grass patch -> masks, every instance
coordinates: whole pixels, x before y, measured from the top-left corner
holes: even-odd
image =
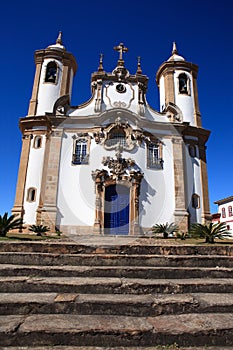
[[[61,236],[57,235],[45,235],[39,236],[31,234],[15,233],[8,233],[7,236],[4,237],[0,236],[0,241],[18,240],[27,241],[32,241],[49,240],[58,240],[62,238]]]

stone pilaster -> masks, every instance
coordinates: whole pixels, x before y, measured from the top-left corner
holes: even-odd
[[[174,84],[174,72],[170,70],[165,74],[164,78],[165,98],[165,102],[166,106],[169,102],[175,103],[175,99]]]
[[[42,60],[38,61],[40,62],[36,62],[36,69],[34,83],[32,92],[32,96],[29,105],[28,115],[31,116],[36,115],[37,107],[38,99],[37,101],[38,95],[39,85],[41,72],[42,64]]]
[[[48,158],[44,161],[46,161],[45,170],[43,176],[42,191],[43,189],[41,201],[43,204],[41,211],[41,218],[42,224],[50,227],[51,231],[55,229],[57,213],[57,200],[58,182],[59,174],[60,156],[62,136],[62,130],[56,130],[51,134],[49,143]]]
[[[25,188],[27,172],[28,163],[30,151],[31,137],[32,139],[31,134],[24,134],[22,140],[22,148],[20,161],[18,175],[15,200],[14,206],[12,209],[12,214],[14,214],[22,218],[23,218],[24,212],[24,205],[23,207],[24,202]]]
[[[203,223],[208,222],[206,221],[211,221],[212,217],[210,213],[209,199],[208,182],[207,166],[206,155],[206,148],[204,144],[200,144],[202,145],[199,145],[200,168],[201,174],[202,194],[202,219]]]
[[[183,141],[181,136],[177,136],[172,138],[173,146],[173,150],[174,170],[174,174],[175,196],[175,207],[174,216],[175,222],[179,227],[181,231],[188,232],[188,214],[186,208],[185,185],[184,162],[184,156]]]

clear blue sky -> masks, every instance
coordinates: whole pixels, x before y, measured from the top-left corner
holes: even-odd
[[[213,1],[207,0],[189,2],[178,0],[148,0],[140,1],[136,0],[114,1],[107,0],[97,1],[70,0],[12,1],[1,2],[1,19],[0,23],[1,43],[1,115],[0,119],[1,127],[0,158],[1,162],[0,183],[0,215],[13,207],[21,145],[21,136],[18,126],[18,118],[26,116],[34,77],[34,50],[42,49],[55,42],[58,32],[63,31],[63,42],[67,49],[74,54],[78,63],[78,70],[73,88],[72,104],[76,105],[90,98],[90,74],[97,69],[99,54],[104,52],[104,69],[109,72],[115,67],[118,55],[113,50],[113,46],[123,42],[130,50],[125,56],[126,66],[132,74],[136,71],[137,56],[141,56],[143,73],[150,77],[147,98],[152,107],[159,110],[158,92],[154,77],[158,68],[171,54],[172,42],[176,40],[179,53],[189,61],[199,65],[198,83],[200,108],[204,127],[212,132],[207,145],[207,154],[211,211],[215,212],[217,207],[212,203],[216,200],[233,195],[233,188],[232,184],[233,170],[232,154],[233,146],[233,27],[232,22],[233,4],[232,0]]]

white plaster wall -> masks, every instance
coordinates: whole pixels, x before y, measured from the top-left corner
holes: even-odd
[[[185,148],[186,168],[186,195],[188,208],[190,215],[190,222],[193,223],[197,223],[195,222],[201,223],[202,221],[202,192],[201,175],[199,155],[197,146],[195,146],[196,148],[196,157],[191,157],[189,154],[188,146],[187,144]],[[200,196],[200,208],[196,209],[192,207],[192,196],[194,193]]]
[[[41,135],[42,139],[42,148],[33,148],[34,138],[31,141],[30,151],[27,171],[27,175],[25,188],[24,201],[24,208],[25,212],[24,217],[24,222],[30,225],[36,223],[36,211],[38,207],[41,187],[42,171],[43,170],[44,154],[46,138],[45,135]],[[29,202],[25,199],[27,199],[27,192],[30,187],[36,188],[36,200],[33,202]]]
[[[173,217],[175,207],[174,196],[174,171],[173,158],[172,145],[171,140],[167,139],[166,140],[162,140],[164,144],[163,149],[164,169],[158,169],[146,168],[146,147],[138,164],[144,164],[144,179],[142,183],[140,201],[141,199],[140,212],[140,222],[141,226],[147,228],[151,228],[155,224],[159,223],[163,224],[167,222],[172,223],[174,220],[174,215]]]
[[[94,170],[104,168],[102,162],[103,156],[110,156],[115,157],[115,151],[106,151],[101,145],[97,145],[92,139],[89,164],[85,165],[72,165],[73,141],[72,137],[74,133],[66,132],[65,136],[62,141],[61,160],[59,179],[57,204],[59,212],[57,224],[62,225],[93,226],[95,217],[95,186],[91,174]],[[164,170],[151,169],[147,169],[146,160],[146,148],[144,144],[130,152],[122,152],[124,158],[133,158],[144,174],[144,178],[142,184],[140,199],[140,224],[144,227],[150,228],[154,224],[158,222],[164,223],[173,221],[174,203],[174,184],[173,167],[172,146],[170,140],[166,140],[164,147]]]
[[[162,112],[165,107],[165,93],[164,78],[162,75],[159,82],[159,88],[160,104],[160,112]]]
[[[60,97],[60,89],[62,77],[62,74],[63,66],[61,62],[57,60],[53,59],[45,59],[43,63],[41,73],[39,85],[38,96],[38,103],[36,115],[45,115],[45,112],[52,112],[55,101]],[[55,61],[58,65],[59,69],[58,70],[58,77],[57,82],[56,84],[50,83],[44,83],[46,71],[47,64],[52,61]]]
[[[175,99],[175,103],[181,110],[183,114],[183,121],[188,122],[190,122],[190,125],[195,125],[194,120],[194,107],[193,88],[192,75],[185,71],[178,70],[180,71],[175,71],[174,75],[174,79],[175,85],[174,83]],[[190,95],[182,94],[179,93],[179,87],[178,76],[183,73],[184,73],[189,77],[190,81],[190,90],[191,94]]]

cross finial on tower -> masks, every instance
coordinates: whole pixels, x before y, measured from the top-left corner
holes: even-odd
[[[62,45],[62,33],[60,30],[59,33],[58,37],[56,41],[56,44],[58,44]]]
[[[178,53],[176,45],[176,42],[173,42],[173,47],[172,54],[177,54]]]
[[[118,44],[120,45],[114,47],[114,50],[119,52],[119,61],[122,61],[123,59],[123,52],[127,52],[128,50],[129,49],[125,47],[123,43]]]

